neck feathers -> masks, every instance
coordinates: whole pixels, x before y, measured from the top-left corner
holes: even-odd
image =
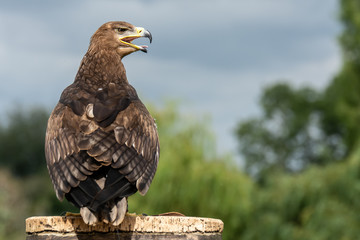
[[[96,89],[107,86],[111,82],[115,83],[120,84],[128,83],[126,76],[126,72],[124,67],[121,61],[121,57],[114,51],[105,50],[95,51],[90,51],[90,49],[85,55],[82,60],[76,77],[75,82],[86,88],[92,88]]]

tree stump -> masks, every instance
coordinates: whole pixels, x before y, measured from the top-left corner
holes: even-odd
[[[92,226],[85,224],[80,216],[65,216],[31,217],[26,219],[26,224],[27,240],[83,240],[87,239],[100,240],[107,240],[134,239],[138,240],[147,239],[170,240],[168,239],[216,240],[222,240],[223,222],[218,219],[191,217],[175,216],[140,216],[128,214],[120,225],[116,227],[109,224],[102,223]]]

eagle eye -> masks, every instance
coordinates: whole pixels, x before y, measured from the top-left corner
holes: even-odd
[[[117,32],[122,33],[128,30],[128,28],[120,27],[118,28],[116,28],[116,30]]]

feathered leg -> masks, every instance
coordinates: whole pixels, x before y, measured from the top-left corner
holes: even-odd
[[[120,200],[122,201],[118,201],[116,205],[114,207],[118,208],[117,209],[116,214],[114,219],[111,219],[114,226],[117,226],[122,223],[127,212],[127,207],[128,209],[127,202],[127,198],[125,197]]]
[[[101,211],[101,219],[107,224],[113,222],[116,217],[117,213],[117,209],[116,205],[114,201],[109,201],[103,208]]]
[[[95,225],[98,221],[98,220],[95,214],[90,211],[87,207],[81,207],[80,209],[80,213],[84,222],[87,224],[91,225]]]

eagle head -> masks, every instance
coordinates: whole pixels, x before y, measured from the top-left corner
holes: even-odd
[[[94,34],[91,38],[89,50],[91,51],[108,50],[115,51],[122,57],[139,50],[147,53],[147,46],[145,45],[140,46],[132,43],[132,41],[138,38],[144,37],[149,38],[151,44],[152,40],[152,34],[147,30],[141,27],[136,27],[129,23],[121,21],[116,21],[112,22],[108,22],[102,25]]]

